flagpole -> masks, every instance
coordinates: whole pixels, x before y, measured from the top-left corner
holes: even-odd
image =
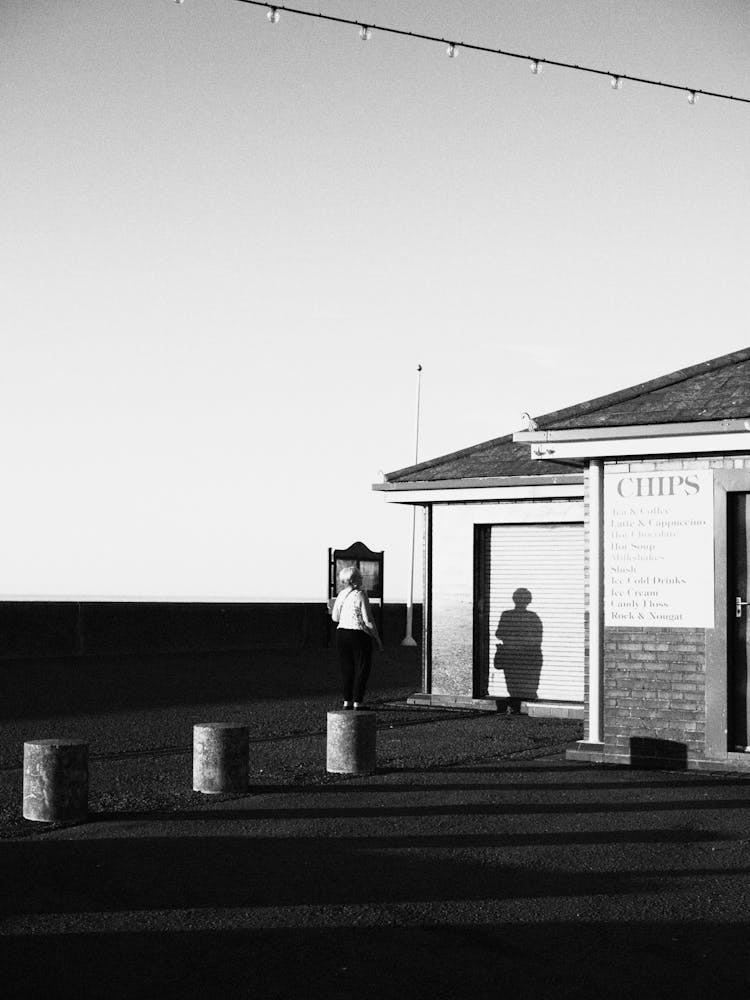
[[[416,532],[416,505],[412,505],[411,545],[409,594],[406,609],[406,633],[401,645],[412,647],[417,645],[413,635],[413,600]],[[420,412],[421,378],[422,366],[418,363],[417,368],[416,415],[415,453],[415,465],[419,463],[419,434]]]

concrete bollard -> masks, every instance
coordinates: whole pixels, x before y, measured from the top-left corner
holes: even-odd
[[[193,790],[207,794],[247,791],[248,786],[248,772],[249,738],[247,727],[237,723],[202,723],[193,726]]]
[[[368,773],[376,770],[376,716],[372,711],[337,710],[327,712],[327,769],[328,773],[357,774]]]
[[[88,813],[88,744],[82,740],[58,738],[24,742],[23,789],[23,817],[28,820],[44,822],[77,821],[85,819]]]

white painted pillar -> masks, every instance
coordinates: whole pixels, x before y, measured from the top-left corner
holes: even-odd
[[[411,562],[409,592],[406,610],[406,626],[405,635],[401,643],[402,646],[414,647],[418,644],[413,637],[413,600],[416,532],[416,504],[412,508],[411,547]],[[417,371],[416,416],[415,455],[415,464],[419,463],[419,433],[420,411],[421,377],[422,365],[418,363]]]
[[[405,635],[401,643],[402,646],[416,647],[417,643],[413,636],[413,600],[415,556],[416,520],[416,505],[412,505],[412,512],[411,543],[411,557],[409,591],[406,609],[406,624]]]
[[[588,743],[602,743],[603,700],[602,677],[603,566],[603,460],[592,459],[589,466],[589,680]]]

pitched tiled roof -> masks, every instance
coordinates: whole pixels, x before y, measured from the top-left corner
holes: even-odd
[[[512,441],[512,435],[507,435],[447,455],[387,474],[386,483],[413,482],[428,482],[459,479],[513,476],[535,476],[555,474],[569,474],[577,470],[569,465],[550,462],[541,462],[531,459],[529,445]]]
[[[609,427],[750,418],[750,347],[611,394],[535,418],[538,429],[563,429],[589,427]],[[575,470],[566,464],[531,459],[529,445],[513,442],[512,435],[507,435],[387,474],[386,483],[423,482],[475,478],[571,474]]]
[[[741,350],[581,404],[538,418],[537,423],[541,429],[563,429],[581,427],[609,427],[746,418],[750,416],[750,348]]]

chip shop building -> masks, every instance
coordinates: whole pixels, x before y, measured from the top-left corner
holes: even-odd
[[[750,768],[750,702],[748,698],[748,569],[750,509],[750,348],[530,421],[528,429],[391,473],[376,487],[388,501],[420,507],[424,517],[424,605],[422,690],[411,697],[415,703],[583,718],[584,738],[568,756],[603,763],[665,764],[718,770]]]

